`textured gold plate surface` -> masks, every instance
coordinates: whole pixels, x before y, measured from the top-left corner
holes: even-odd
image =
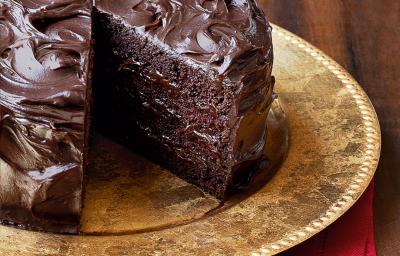
[[[285,157],[288,149],[288,125],[286,117],[277,99],[273,105],[268,117],[268,143],[263,154],[269,157],[261,162],[260,168],[254,174],[251,181],[241,186],[240,190],[222,203],[218,200],[203,192],[198,188],[180,179],[143,157],[128,150],[122,146],[104,137],[97,135],[93,138],[92,148],[89,159],[88,178],[83,213],[81,221],[81,232],[86,235],[116,235],[140,233],[159,230],[189,223],[216,214],[234,206],[248,197],[264,185],[275,173]]]
[[[275,103],[269,122],[271,126],[270,135],[274,137],[266,150],[271,159],[264,168],[273,169],[285,155],[287,157],[274,176],[261,178],[266,182],[255,191],[245,191],[232,198],[223,207],[219,206],[219,202],[140,157],[128,152],[104,139],[97,141],[96,151],[103,157],[92,166],[82,222],[82,231],[88,234],[84,236],[70,236],[40,233],[0,226],[0,254],[10,255],[269,255],[285,250],[309,238],[329,225],[349,209],[365,190],[374,174],[379,158],[381,139],[379,125],[375,112],[368,98],[356,81],[334,61],[306,42],[281,28],[274,26],[275,67],[274,72],[277,82],[276,90],[279,95],[279,101],[287,116],[281,112],[279,104]],[[289,147],[286,155],[287,127],[290,135]],[[120,170],[115,173],[107,172],[108,168]],[[118,168],[121,163],[132,169]],[[109,149],[120,158],[114,158]]]

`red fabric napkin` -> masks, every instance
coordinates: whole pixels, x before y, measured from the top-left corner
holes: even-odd
[[[315,256],[313,255],[322,256],[376,256],[374,237],[373,218],[373,202],[374,184],[373,180],[366,191],[353,207],[338,220],[326,229],[312,238],[286,252],[280,254],[280,256],[289,256],[293,255],[298,256]]]

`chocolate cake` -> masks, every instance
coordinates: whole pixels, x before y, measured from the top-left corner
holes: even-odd
[[[84,187],[84,175],[91,121],[93,128],[142,153],[180,177],[220,199],[224,199],[254,168],[261,156],[266,140],[266,119],[273,97],[271,29],[262,12],[252,0],[96,0],[93,4],[87,0],[2,0],[0,5],[0,222],[37,230],[67,233],[78,233]]]

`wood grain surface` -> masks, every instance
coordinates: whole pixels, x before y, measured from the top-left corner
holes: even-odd
[[[400,1],[386,0],[258,0],[260,4],[272,22],[285,28],[309,41],[327,53],[347,69],[363,87],[370,97],[377,111],[381,123],[383,145],[381,158],[375,181],[376,188],[374,205],[376,246],[378,255],[400,255],[400,109]]]

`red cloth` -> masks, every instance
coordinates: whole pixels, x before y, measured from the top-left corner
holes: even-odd
[[[326,229],[312,238],[284,253],[281,253],[280,256],[289,256],[293,255],[298,256],[315,256],[313,255],[322,256],[376,256],[374,237],[373,218],[373,200],[374,186],[372,181],[370,185],[362,196],[350,210],[338,220]]]

